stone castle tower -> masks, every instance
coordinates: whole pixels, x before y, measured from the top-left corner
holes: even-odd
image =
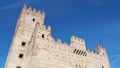
[[[85,40],[82,39],[74,36],[71,37],[71,42],[69,46],[67,43],[61,43],[61,41],[60,39],[56,40],[55,41],[51,34],[51,28],[50,26],[46,27],[44,23],[45,14],[44,12],[36,11],[36,9],[32,9],[31,7],[26,7],[26,5],[24,5],[21,13],[18,20],[15,31],[11,46],[9,50],[8,56],[6,61],[5,68],[110,68],[110,66],[107,54],[105,49],[103,46],[99,45],[96,50],[93,51],[86,48]]]

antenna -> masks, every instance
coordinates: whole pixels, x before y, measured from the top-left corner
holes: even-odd
[[[98,44],[103,46],[103,40],[100,40],[99,42],[100,43]]]

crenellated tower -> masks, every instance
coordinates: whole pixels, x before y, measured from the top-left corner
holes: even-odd
[[[98,45],[97,50],[96,48],[96,53],[102,56],[108,57],[107,56],[107,55],[105,47],[101,46],[103,45]]]
[[[71,47],[72,47],[76,49],[85,50],[86,50],[86,46],[85,41],[86,40],[73,36],[71,38],[71,45],[70,43]]]
[[[39,25],[37,24],[42,25],[44,24],[45,13],[44,12],[36,11],[36,9],[32,9],[31,7],[26,7],[26,5],[24,5],[21,13],[17,22],[17,24],[14,35],[11,46],[9,50],[9,51],[6,63],[5,68],[30,68],[28,64],[30,63],[30,59],[32,54],[31,49],[32,51],[33,47],[36,47],[32,45],[36,44],[35,43],[34,37],[36,29],[38,29],[35,27]]]

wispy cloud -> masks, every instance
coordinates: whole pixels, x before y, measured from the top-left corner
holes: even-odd
[[[110,60],[112,60],[111,62],[111,64],[116,64],[117,63],[120,62],[120,55],[114,55],[110,57]],[[113,60],[112,60],[113,59]]]
[[[120,61],[120,58],[118,58],[114,59],[111,63],[111,64],[118,63],[116,62]]]
[[[0,10],[13,8],[21,6],[24,4],[30,4],[35,2],[37,1],[31,0],[27,1],[29,0],[21,0],[23,1],[15,2],[14,3],[4,6],[0,7]]]
[[[120,55],[114,55],[109,58],[111,59],[112,58],[119,57],[120,59]]]
[[[22,4],[26,2],[24,1],[20,1],[22,2],[15,2],[9,5],[8,5],[1,7],[0,8],[1,9],[6,9],[18,7],[22,5]]]

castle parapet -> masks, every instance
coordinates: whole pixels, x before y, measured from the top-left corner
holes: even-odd
[[[48,26],[47,29],[48,32],[51,33],[51,26]]]
[[[76,36],[72,36],[71,39],[71,43],[77,43],[83,45],[85,45],[85,40],[77,37]]]
[[[99,55],[107,57],[107,55],[105,47],[101,46],[103,45],[98,45],[97,49],[96,50],[97,54],[99,54]]]
[[[78,49],[85,50],[86,49],[85,40],[74,36],[72,36],[71,39],[71,46]]]
[[[44,12],[37,10],[36,9],[31,7],[26,7],[28,6],[24,5],[22,10],[22,14],[24,14],[21,16],[30,15],[34,16],[33,17],[39,20],[40,24],[44,24],[45,14]],[[38,18],[39,18],[40,19],[38,19]]]

